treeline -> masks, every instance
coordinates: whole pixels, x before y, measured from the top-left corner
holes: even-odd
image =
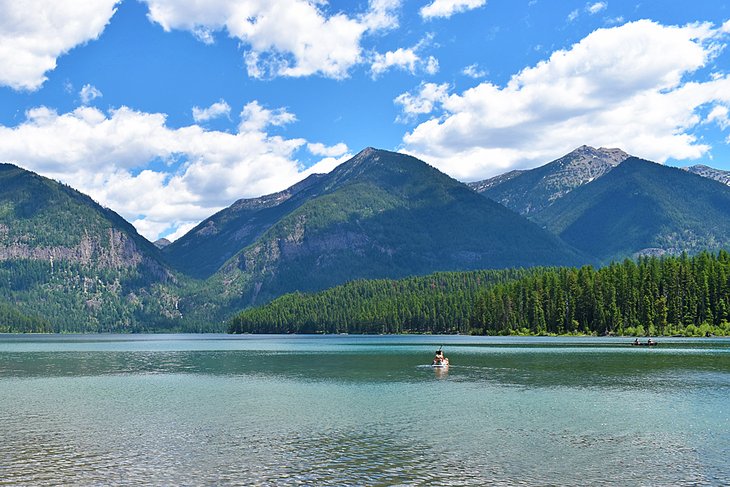
[[[598,269],[587,266],[580,268],[541,268],[525,270],[443,273],[425,277],[402,280],[359,281],[314,294],[289,294],[273,301],[266,306],[245,310],[230,321],[229,331],[235,333],[401,333],[552,334],[683,335],[693,336],[730,335],[730,254],[722,250],[719,254],[701,253],[695,256],[645,257],[637,261],[627,260]]]
[[[43,318],[35,316],[30,316],[23,313],[9,303],[0,302],[0,333],[49,333],[54,331],[49,321]]]
[[[529,269],[487,270],[463,272],[442,272],[423,277],[414,277],[402,279],[358,280],[320,292],[311,294],[295,293],[284,295],[263,306],[245,310],[229,322],[229,332],[238,333],[421,333],[451,333],[468,326],[471,315],[468,305],[474,303],[480,293],[489,286],[518,279],[539,271],[539,268]]]

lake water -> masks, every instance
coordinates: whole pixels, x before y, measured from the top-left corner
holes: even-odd
[[[628,339],[505,338],[413,336],[226,336],[222,335],[72,336],[0,336],[0,485],[617,485],[730,485],[730,339],[661,339],[658,347],[630,347]],[[452,364],[447,372],[428,367],[435,349],[442,345]]]

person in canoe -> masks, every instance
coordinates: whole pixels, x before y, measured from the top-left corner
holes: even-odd
[[[441,348],[440,349],[436,351],[435,356],[432,362],[432,366],[439,366],[443,367],[449,365],[449,361],[447,357],[445,357]]]

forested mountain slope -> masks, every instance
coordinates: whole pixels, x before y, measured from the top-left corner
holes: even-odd
[[[228,261],[212,279],[218,282],[220,292],[248,296],[240,304],[245,305],[295,290],[317,290],[361,278],[403,277],[443,270],[499,268],[574,264],[589,260],[538,226],[498,204],[477,194],[466,186],[419,160],[406,155],[374,149],[367,149],[319,179],[308,190],[312,196],[269,228],[253,243]]]
[[[698,176],[682,170],[631,157],[601,178],[574,190],[535,216],[536,220],[568,243],[606,263],[629,256],[687,252],[696,253],[702,250],[730,249],[730,187],[713,180]]]
[[[177,317],[176,303],[179,297],[169,291],[175,276],[160,262],[157,249],[137,233],[134,227],[112,211],[101,207],[88,197],[62,184],[9,164],[0,164],[0,298],[14,304],[19,313],[39,315],[52,322],[56,330],[75,331],[136,330],[166,326]]]

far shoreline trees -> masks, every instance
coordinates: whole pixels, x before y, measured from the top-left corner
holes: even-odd
[[[721,251],[716,254],[705,252],[692,256],[642,257],[635,261],[629,259],[598,269],[592,267],[515,269],[495,271],[448,272],[399,280],[360,280],[313,294],[292,293],[281,297],[264,306],[244,310],[229,322],[229,333],[452,333],[490,335],[522,334],[527,335],[574,334],[650,336],[672,335],[693,336],[730,335],[730,253]]]

